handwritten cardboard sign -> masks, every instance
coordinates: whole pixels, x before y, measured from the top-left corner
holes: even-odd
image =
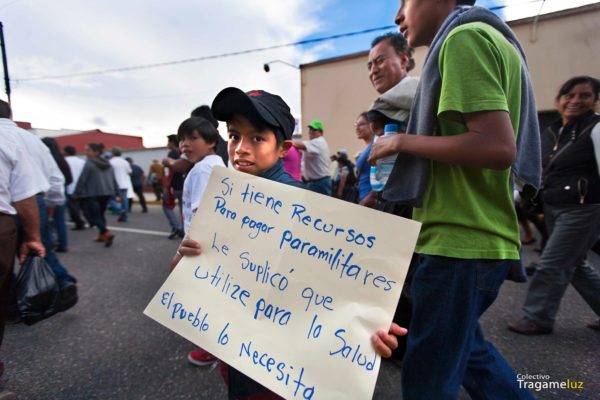
[[[300,189],[216,166],[190,229],[190,237],[201,243],[204,252],[199,257],[184,257],[148,305],[144,313],[170,329],[205,349],[240,371],[287,399],[368,399],[372,397],[381,361],[373,349],[370,338],[377,328],[389,328],[396,307],[420,227],[419,223]]]

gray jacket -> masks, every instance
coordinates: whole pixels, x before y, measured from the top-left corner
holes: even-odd
[[[99,157],[91,159],[87,159],[85,163],[81,174],[78,180],[73,196],[77,198],[85,198],[101,196],[111,196],[116,194],[118,187],[111,164],[106,159]]]

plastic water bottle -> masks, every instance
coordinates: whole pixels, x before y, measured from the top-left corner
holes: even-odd
[[[393,169],[397,155],[396,153],[387,157],[377,160],[376,166],[372,166],[370,170],[370,180],[371,186],[374,191],[382,191]],[[386,124],[384,128],[384,137],[386,137],[398,134],[398,124]]]

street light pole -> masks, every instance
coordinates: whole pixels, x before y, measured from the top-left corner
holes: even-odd
[[[3,26],[0,21],[0,46],[2,54],[2,57],[4,72],[5,89],[7,96],[9,106],[11,103],[11,95],[10,82],[8,68],[5,46],[3,31]]]
[[[282,60],[274,60],[263,64],[263,68],[266,73],[270,72],[270,64],[277,63],[281,63],[294,68],[299,69],[299,66],[298,66]]]

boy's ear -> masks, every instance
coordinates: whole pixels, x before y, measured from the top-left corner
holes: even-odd
[[[291,147],[292,145],[292,141],[290,140],[286,140],[282,142],[282,144],[279,150],[279,154],[278,154],[281,159],[285,157],[288,151]]]

